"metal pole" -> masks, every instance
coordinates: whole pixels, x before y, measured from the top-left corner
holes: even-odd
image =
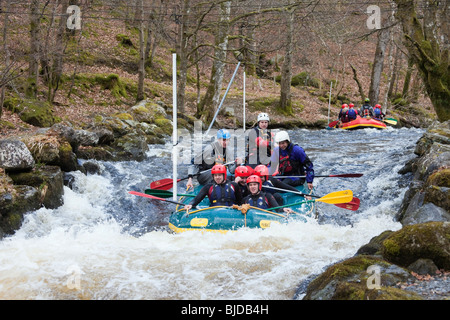
[[[172,152],[173,162],[173,201],[177,201],[177,170],[178,150],[177,143],[178,145],[177,128],[177,86],[176,63],[176,52],[173,55],[173,71],[172,69],[173,75],[173,114],[173,132],[172,136],[173,140],[173,148]]]
[[[332,80],[330,83],[330,89],[329,98],[328,113],[328,125],[330,122],[330,110],[331,98],[332,84]]]
[[[243,77],[243,129],[245,133],[246,125],[246,99],[245,95],[246,91],[246,75],[245,70],[244,68]]]
[[[217,116],[224,101],[230,88],[236,74],[241,63],[240,61],[237,66],[229,83],[225,93],[222,99],[211,123],[205,134],[205,136],[207,136],[211,128],[214,123]]]

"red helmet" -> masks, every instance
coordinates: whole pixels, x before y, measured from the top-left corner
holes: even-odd
[[[376,108],[381,108],[381,105],[380,104],[376,104],[375,107]]]
[[[347,107],[348,109],[348,105],[347,104],[343,104],[342,107],[342,109]]]
[[[248,187],[250,183],[258,183],[259,185],[259,190],[261,190],[262,186],[262,182],[259,176],[255,175],[252,175],[247,178],[247,185]]]
[[[260,177],[265,176],[266,180],[268,180],[269,172],[267,166],[263,165],[259,165],[254,168],[253,174],[258,176]]]
[[[351,102],[349,105],[349,108],[353,108],[354,106],[353,102],[352,104]]]
[[[217,164],[212,167],[211,172],[212,175],[217,174],[223,174],[224,178],[225,180],[227,176],[227,167],[226,169],[225,165],[219,164]]]
[[[249,177],[251,175],[251,171],[248,169],[251,167],[243,166],[238,166],[235,170],[235,176],[240,177]]]

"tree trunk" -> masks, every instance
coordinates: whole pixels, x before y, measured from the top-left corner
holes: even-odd
[[[220,20],[218,24],[215,39],[215,47],[214,60],[212,68],[210,82],[205,95],[198,106],[196,116],[201,118],[204,122],[211,123],[218,106],[224,75],[228,43],[229,21],[230,17],[231,1],[227,1],[220,4]]]
[[[5,59],[5,65],[4,72],[9,69],[10,59],[10,54],[8,46],[7,38],[7,34],[9,18],[9,14],[8,14],[10,6],[10,0],[6,0],[6,4],[4,12],[3,33],[3,47]],[[0,119],[2,115],[3,106],[5,98],[5,92],[6,84],[1,85],[0,102]]]
[[[30,52],[29,69],[27,85],[26,94],[30,97],[36,97],[38,84],[39,66],[39,46],[40,48],[39,37],[40,18],[39,15],[39,0],[32,0],[31,4],[30,23]]]
[[[179,60],[177,86],[178,84],[177,95],[177,104],[180,112],[184,113],[185,109],[185,90],[187,81],[188,65],[188,39],[186,34],[189,22],[188,18],[190,14],[190,0],[184,0],[182,10],[182,20],[178,27],[178,37],[176,49],[178,62]]]
[[[357,84],[360,96],[361,96],[361,101],[364,101],[365,97],[364,91],[360,82],[357,76],[357,72],[354,66],[350,64],[350,66],[353,72],[353,78]]]
[[[137,6],[138,6],[136,14],[138,20],[139,30],[139,52],[138,75],[138,86],[136,100],[138,102],[145,99],[144,90],[145,68],[145,42],[144,31],[145,27],[144,25],[143,4],[143,0],[139,0]]]
[[[422,21],[418,19],[414,2],[405,0],[394,0],[397,4],[398,8],[396,15],[397,19],[401,21],[405,38],[405,44],[408,50],[419,70],[427,92],[436,113],[439,121],[443,122],[450,119],[450,110],[449,106],[450,96],[450,74],[449,70],[450,56],[448,47],[445,46],[445,42],[441,45],[442,38],[448,37],[448,30],[444,27],[441,29],[440,23],[447,23],[445,14],[446,6],[446,2],[428,2]]]
[[[411,76],[414,68],[414,60],[411,56],[408,60],[408,65],[406,73],[402,92],[402,97],[405,99],[409,98],[408,97],[409,88],[411,80]]]
[[[280,100],[280,110],[285,114],[291,114],[293,113],[291,97],[291,93],[292,67],[293,43],[294,21],[294,10],[289,10],[287,14],[287,20],[286,51],[284,61],[282,66],[281,75],[281,79],[280,83],[281,87]]]
[[[386,46],[389,40],[390,33],[389,29],[383,29],[379,31],[377,44],[371,76],[371,82],[369,92],[369,98],[372,105],[378,104],[380,88],[380,83],[384,65],[384,61]]]

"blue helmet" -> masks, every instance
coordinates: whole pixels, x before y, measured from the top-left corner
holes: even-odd
[[[230,139],[231,137],[231,136],[228,130],[226,129],[222,129],[218,130],[217,134],[217,138],[220,139]]]

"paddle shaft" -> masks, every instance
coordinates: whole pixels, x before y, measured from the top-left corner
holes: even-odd
[[[155,181],[150,184],[150,187],[153,189],[160,189],[173,185],[173,178],[169,178],[167,179],[163,179]],[[197,176],[204,173],[208,172],[212,170],[212,168],[211,168],[192,175],[193,176]],[[190,178],[192,176],[188,176],[183,178],[177,179],[177,182],[185,180]],[[232,161],[225,164],[223,165],[227,166],[234,163],[236,161]]]
[[[327,175],[317,175],[313,176],[316,178],[323,177],[336,177],[347,178],[360,177],[364,175],[360,173],[351,173],[349,174],[345,174]],[[276,178],[306,178],[306,176],[273,176]]]
[[[134,191],[130,191],[127,193],[135,195],[152,199],[157,200],[164,201],[179,205],[184,206],[185,204],[183,203],[170,200],[162,198],[157,197],[143,193]]]
[[[265,188],[287,192],[297,194],[303,196],[308,196],[317,198],[321,198],[322,197],[313,195],[309,194],[306,194],[289,190],[273,187],[263,185],[262,187]]]

